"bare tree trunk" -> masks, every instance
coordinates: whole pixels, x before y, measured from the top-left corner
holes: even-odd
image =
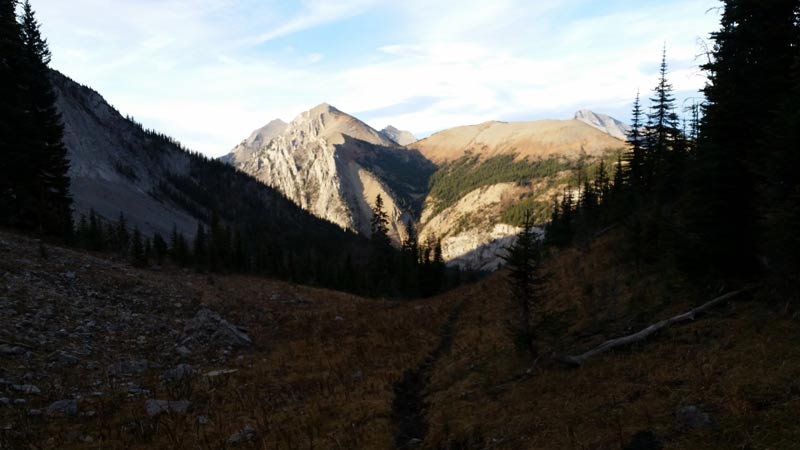
[[[687,312],[653,324],[642,330],[633,334],[609,340],[597,347],[582,354],[573,356],[565,355],[556,355],[555,359],[568,365],[576,367],[581,366],[587,359],[612,349],[633,343],[642,341],[662,329],[677,323],[694,320],[697,315],[706,311],[706,310],[753,288],[749,287],[725,294],[699,306]]]

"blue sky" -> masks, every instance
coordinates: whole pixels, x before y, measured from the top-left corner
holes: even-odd
[[[718,24],[717,0],[607,1],[569,0],[321,0],[281,1],[269,0],[32,0],[53,53],[52,67],[97,90],[124,114],[131,114],[148,127],[170,134],[191,148],[216,157],[225,153],[257,128],[276,118],[289,119],[325,101],[379,129],[389,124],[424,136],[444,128],[493,120],[530,120],[544,118],[569,118],[576,109],[588,108],[627,120],[631,101],[639,88],[645,96],[655,84],[662,46],[667,43],[670,79],[682,99],[695,96],[706,80],[700,71],[702,44]]]

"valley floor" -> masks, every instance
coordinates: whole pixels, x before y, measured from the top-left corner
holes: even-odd
[[[641,344],[592,358],[578,370],[556,364],[551,355],[580,353],[612,337],[627,334],[707,300],[694,295],[676,276],[638,271],[614,260],[613,237],[603,238],[588,251],[566,250],[547,262],[547,289],[536,312],[541,357],[535,362],[517,353],[506,329],[516,310],[505,294],[502,273],[429,300],[406,302],[374,300],[251,277],[206,275],[170,268],[140,270],[109,258],[38,243],[32,239],[0,231],[0,449],[382,449],[405,448],[472,449],[792,449],[800,439],[800,326],[790,315],[745,296],[714,309],[692,323],[667,329]]]

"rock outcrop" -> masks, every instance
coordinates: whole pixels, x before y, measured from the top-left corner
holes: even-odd
[[[317,216],[350,230],[369,236],[372,210],[376,196],[381,195],[390,219],[390,235],[397,244],[406,236],[406,222],[414,218],[414,210],[421,202],[426,185],[426,176],[433,172],[433,166],[417,153],[398,147],[396,142],[357,119],[327,104],[322,104],[298,116],[285,127],[275,120],[235,148],[224,160],[280,191],[299,206]]]
[[[581,109],[574,115],[574,119],[585,123],[618,139],[626,141],[631,130],[630,126],[608,115],[594,112],[586,109]]]
[[[251,345],[252,341],[247,334],[245,329],[236,326],[224,319],[218,314],[206,308],[199,310],[193,318],[187,322],[184,328],[184,338],[181,345],[188,346],[199,346],[204,347],[210,345],[216,345],[226,347],[245,347]]]

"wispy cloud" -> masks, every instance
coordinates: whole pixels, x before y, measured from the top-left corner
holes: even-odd
[[[288,35],[363,13],[378,2],[378,0],[306,0],[302,11],[288,21],[279,25],[267,32],[246,38],[243,42],[250,44],[262,44],[271,40]]]
[[[286,120],[324,100],[346,111],[359,113],[373,126],[393,125],[422,134],[447,127],[495,119],[515,120],[563,116],[582,106],[623,115],[637,89],[647,92],[654,83],[662,44],[667,43],[673,85],[681,92],[694,92],[705,82],[697,67],[698,39],[716,28],[717,14],[706,12],[717,0],[682,0],[637,2],[574,0],[434,0],[311,0],[295,3],[265,0],[33,0],[54,53],[53,66],[104,94],[117,108],[207,154],[221,155],[259,126],[278,116]]]

